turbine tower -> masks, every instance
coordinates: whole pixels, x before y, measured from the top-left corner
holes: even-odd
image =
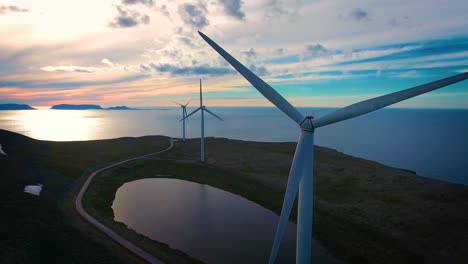
[[[463,73],[422,85],[359,102],[337,110],[316,119],[311,116],[304,116],[274,89],[238,61],[203,33],[199,32],[200,36],[227,61],[267,99],[298,124],[301,132],[292,163],[289,176],[279,222],[277,228],[274,241],[269,260],[270,264],[274,263],[276,258],[282,237],[297,194],[299,191],[298,205],[296,259],[296,263],[311,263],[312,233],[313,193],[314,130],[320,127],[356,117],[422,94],[462,81],[468,78],[468,72]]]
[[[200,107],[196,109],[192,112],[190,114],[186,115],[184,119],[186,119],[198,111],[201,110],[201,137],[200,135],[201,143],[201,149],[200,158],[201,162],[205,162],[205,147],[204,128],[204,113],[205,111],[210,114],[222,121],[224,120],[209,110],[203,105],[202,94],[202,87],[201,78],[200,80]]]
[[[185,120],[186,122],[185,118],[187,115],[187,113],[186,108],[191,101],[191,99],[184,105],[176,102],[172,102],[179,105],[180,105],[182,109],[182,120],[180,121],[183,121],[183,137],[182,139],[184,143],[185,141],[186,130],[185,127]],[[188,119],[187,120],[188,122]]]

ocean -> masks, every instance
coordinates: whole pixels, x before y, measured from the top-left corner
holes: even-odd
[[[422,176],[468,185],[468,110],[411,109],[388,108],[349,120],[317,129],[315,143],[354,156],[379,162],[389,166],[411,170]],[[16,132],[36,139],[56,141],[71,141],[116,138],[129,136],[134,137],[149,135],[164,135],[174,137],[182,137],[181,108],[171,107],[166,109],[122,111],[88,110],[42,110],[0,111],[0,128]],[[297,125],[275,107],[207,107],[225,120],[221,121],[207,114],[205,116],[205,135],[210,136],[253,141],[274,142],[296,142],[301,132]],[[200,114],[189,117],[187,128],[187,138],[200,138]],[[298,108],[303,114],[317,117],[334,110],[333,108]],[[188,108],[189,113],[196,107]]]

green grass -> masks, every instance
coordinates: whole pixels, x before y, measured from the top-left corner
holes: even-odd
[[[314,187],[314,236],[335,256],[349,263],[468,263],[468,187],[431,180],[373,162],[351,157],[335,151],[318,147],[316,151]],[[2,183],[0,187],[0,202],[2,213],[0,217],[0,263],[142,263],[139,259],[126,251],[81,219],[74,209],[73,200],[88,173],[119,160],[161,150],[168,146],[168,137],[123,138],[111,140],[79,142],[51,142],[34,140],[0,129],[0,142],[9,156],[0,156]],[[206,165],[173,163],[167,159],[198,159],[200,140],[190,140],[184,144],[178,142],[171,151],[157,156],[160,160],[140,160],[124,164],[97,176],[85,197],[85,207],[92,215],[132,241],[170,263],[197,263],[195,259],[158,241],[153,241],[126,228],[124,224],[114,222],[111,206],[117,188],[127,181],[164,174],[170,177],[206,184],[240,195],[279,214],[295,143],[263,143],[209,138],[206,143],[207,161]],[[42,195],[38,197],[23,193],[23,186],[42,182],[45,186]],[[295,209],[291,218],[295,220]]]
[[[170,177],[187,180],[220,188],[239,194],[251,200],[262,199],[265,204],[269,203],[275,206],[280,206],[280,204],[273,203],[265,198],[276,192],[278,196],[275,202],[281,200],[281,193],[273,190],[254,181],[245,177],[239,177],[231,172],[214,166],[204,166],[196,164],[180,164],[168,161],[150,160],[138,160],[104,172],[96,177],[89,189],[85,197],[85,203],[87,210],[108,226],[115,226],[118,231],[128,239],[136,243],[141,239],[134,231],[116,226],[113,220],[113,213],[111,206],[114,199],[116,190],[124,183],[129,181],[143,178],[147,178],[156,174],[170,175]],[[149,239],[145,239],[141,247],[169,263],[196,263],[198,261],[170,248],[162,243],[149,243]]]
[[[142,263],[139,259],[128,253],[81,219],[74,210],[73,200],[83,180],[82,175],[88,169],[100,167],[113,161],[161,149],[168,144],[168,137],[152,137],[136,139],[126,138],[112,140],[83,142],[54,142],[38,141],[0,129],[0,142],[8,156],[0,156],[1,179],[0,190],[0,203],[1,207],[0,222],[0,263]],[[44,184],[44,188],[40,196],[35,196],[23,192],[24,186],[38,183]]]
[[[351,157],[329,149],[317,148],[316,154],[314,212],[314,236],[338,258],[349,263],[464,263],[468,259],[468,255],[463,248],[468,245],[468,239],[463,231],[467,230],[468,216],[467,200],[468,187],[440,182],[416,176],[405,171],[390,168],[377,163]],[[126,182],[142,178],[155,177],[161,173],[165,177],[181,179],[209,185],[240,195],[279,214],[281,206],[291,158],[294,151],[294,143],[260,143],[211,138],[207,140],[207,165],[173,163],[165,159],[198,159],[198,140],[190,140],[185,144],[177,143],[174,149],[159,156],[160,160],[144,160],[136,161],[108,171],[98,176],[91,187],[86,201],[89,208],[104,221],[111,225],[113,221],[113,213],[110,207],[117,189]],[[133,235],[135,240],[139,235],[122,227],[119,231],[126,236]],[[146,241],[148,251],[152,248],[150,241]],[[295,221],[295,208],[290,218]]]

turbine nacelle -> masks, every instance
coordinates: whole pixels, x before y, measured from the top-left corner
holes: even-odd
[[[314,116],[306,116],[303,121],[300,122],[299,125],[301,129],[301,130],[314,133],[313,132],[315,131],[315,127],[313,123]]]

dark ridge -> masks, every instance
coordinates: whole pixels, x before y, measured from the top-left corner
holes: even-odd
[[[106,110],[137,110],[136,108],[132,108],[125,106],[113,106],[115,107],[110,107],[104,109]]]
[[[31,107],[31,106],[24,104],[0,104],[0,110],[34,110],[36,109]]]
[[[102,107],[98,105],[86,104],[72,105],[74,104],[58,104],[60,105],[55,105],[51,107],[51,109],[60,110],[99,110],[103,109]]]

